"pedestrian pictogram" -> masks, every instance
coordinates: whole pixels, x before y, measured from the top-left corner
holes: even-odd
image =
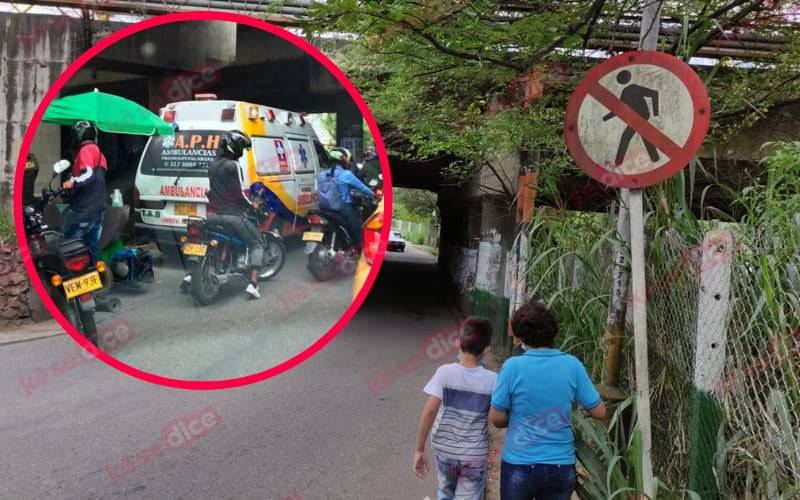
[[[641,188],[658,183],[672,176],[686,166],[702,144],[708,128],[710,113],[708,97],[702,81],[688,65],[671,55],[653,51],[637,51],[619,55],[604,62],[592,70],[576,89],[568,104],[565,122],[565,136],[568,149],[575,160],[588,175],[604,184],[616,187]]]

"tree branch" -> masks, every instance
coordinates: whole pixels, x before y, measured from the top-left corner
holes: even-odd
[[[736,7],[747,4],[727,20],[718,24],[720,25],[709,30],[693,43],[691,49],[689,50],[688,57],[692,56],[712,38],[723,33],[722,28],[731,27],[736,25],[743,19],[751,13],[760,9],[764,0],[752,0],[752,3],[747,0],[736,0],[726,6],[721,7],[709,15],[709,19],[715,19]],[[688,29],[689,34],[701,28],[705,25],[705,21],[698,21],[693,28]],[[674,44],[670,51],[673,55],[677,50],[677,44]]]
[[[518,72],[522,72],[527,66],[503,59],[499,59],[492,57],[484,57],[477,53],[466,52],[450,48],[441,43],[441,42],[431,35],[422,31],[412,27],[411,31],[418,36],[428,41],[438,51],[450,56],[466,60],[479,61],[485,61],[512,69]]]
[[[502,188],[502,192],[509,197],[513,197],[514,195],[509,186],[505,183],[503,179],[498,172],[491,163],[487,161],[484,165],[489,168],[489,169],[499,182]]]
[[[540,59],[562,44],[565,39],[576,33],[596,16],[602,9],[607,0],[594,0],[587,11],[580,20],[567,28],[562,35],[558,36],[548,45],[536,51],[522,63],[523,68],[528,68]]]

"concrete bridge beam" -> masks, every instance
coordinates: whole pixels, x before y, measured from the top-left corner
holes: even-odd
[[[360,161],[363,153],[363,118],[360,111],[352,99],[340,99],[336,101],[336,140],[338,145],[349,149],[354,156],[356,161]]]

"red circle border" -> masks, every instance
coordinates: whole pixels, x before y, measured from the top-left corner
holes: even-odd
[[[631,51],[612,57],[591,70],[576,88],[568,103],[564,125],[564,132],[567,148],[575,161],[588,176],[605,185],[620,188],[644,188],[661,182],[671,177],[684,168],[702,145],[709,127],[710,117],[710,105],[705,86],[700,78],[690,66],[674,56],[659,51]],[[579,110],[592,85],[606,75],[615,70],[632,64],[649,64],[659,66],[673,73],[687,88],[691,97],[694,111],[694,121],[686,143],[681,146],[683,155],[671,159],[659,168],[641,174],[623,174],[613,172],[596,163],[587,153],[578,136],[577,125]]]
[[[164,15],[149,18],[115,32],[98,42],[69,65],[49,89],[36,109],[23,139],[17,163],[14,190],[14,208],[21,207],[22,173],[33,138],[45,111],[60,90],[77,71],[92,58],[113,44],[133,34],[161,25],[185,21],[223,21],[246,25],[260,29],[293,44],[311,56],[333,75],[355,102],[368,126],[378,154],[384,179],[384,221],[379,249],[363,286],[341,318],[323,335],[309,347],[286,361],[264,371],[233,379],[205,381],[194,381],[170,378],[152,374],[130,366],[97,349],[66,320],[56,307],[40,280],[30,256],[21,213],[18,208],[14,212],[15,226],[21,254],[34,288],[53,317],[76,342],[102,360],[122,372],[150,383],[176,388],[194,390],[215,390],[242,386],[262,381],[282,373],[309,359],[339,334],[359,309],[373,285],[383,261],[391,227],[392,195],[391,179],[387,153],[375,119],[359,92],[342,71],[325,55],[305,40],[281,28],[261,20],[239,14],[211,11],[194,11]]]

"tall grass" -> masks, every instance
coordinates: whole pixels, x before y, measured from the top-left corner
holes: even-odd
[[[0,246],[11,245],[16,244],[16,235],[14,227],[13,215],[12,212],[0,209]]]
[[[608,214],[571,212],[553,216],[544,211],[538,211],[530,227],[527,276],[530,293],[547,304],[559,321],[559,333],[556,343],[560,348],[576,355],[585,363],[589,372],[595,379],[599,379],[602,366],[602,353],[598,348],[598,340],[605,328],[610,286],[610,275],[614,230],[611,226],[611,219]]]
[[[407,240],[414,244],[420,245],[425,244],[426,237],[425,233],[421,232],[412,232],[407,235]]]

